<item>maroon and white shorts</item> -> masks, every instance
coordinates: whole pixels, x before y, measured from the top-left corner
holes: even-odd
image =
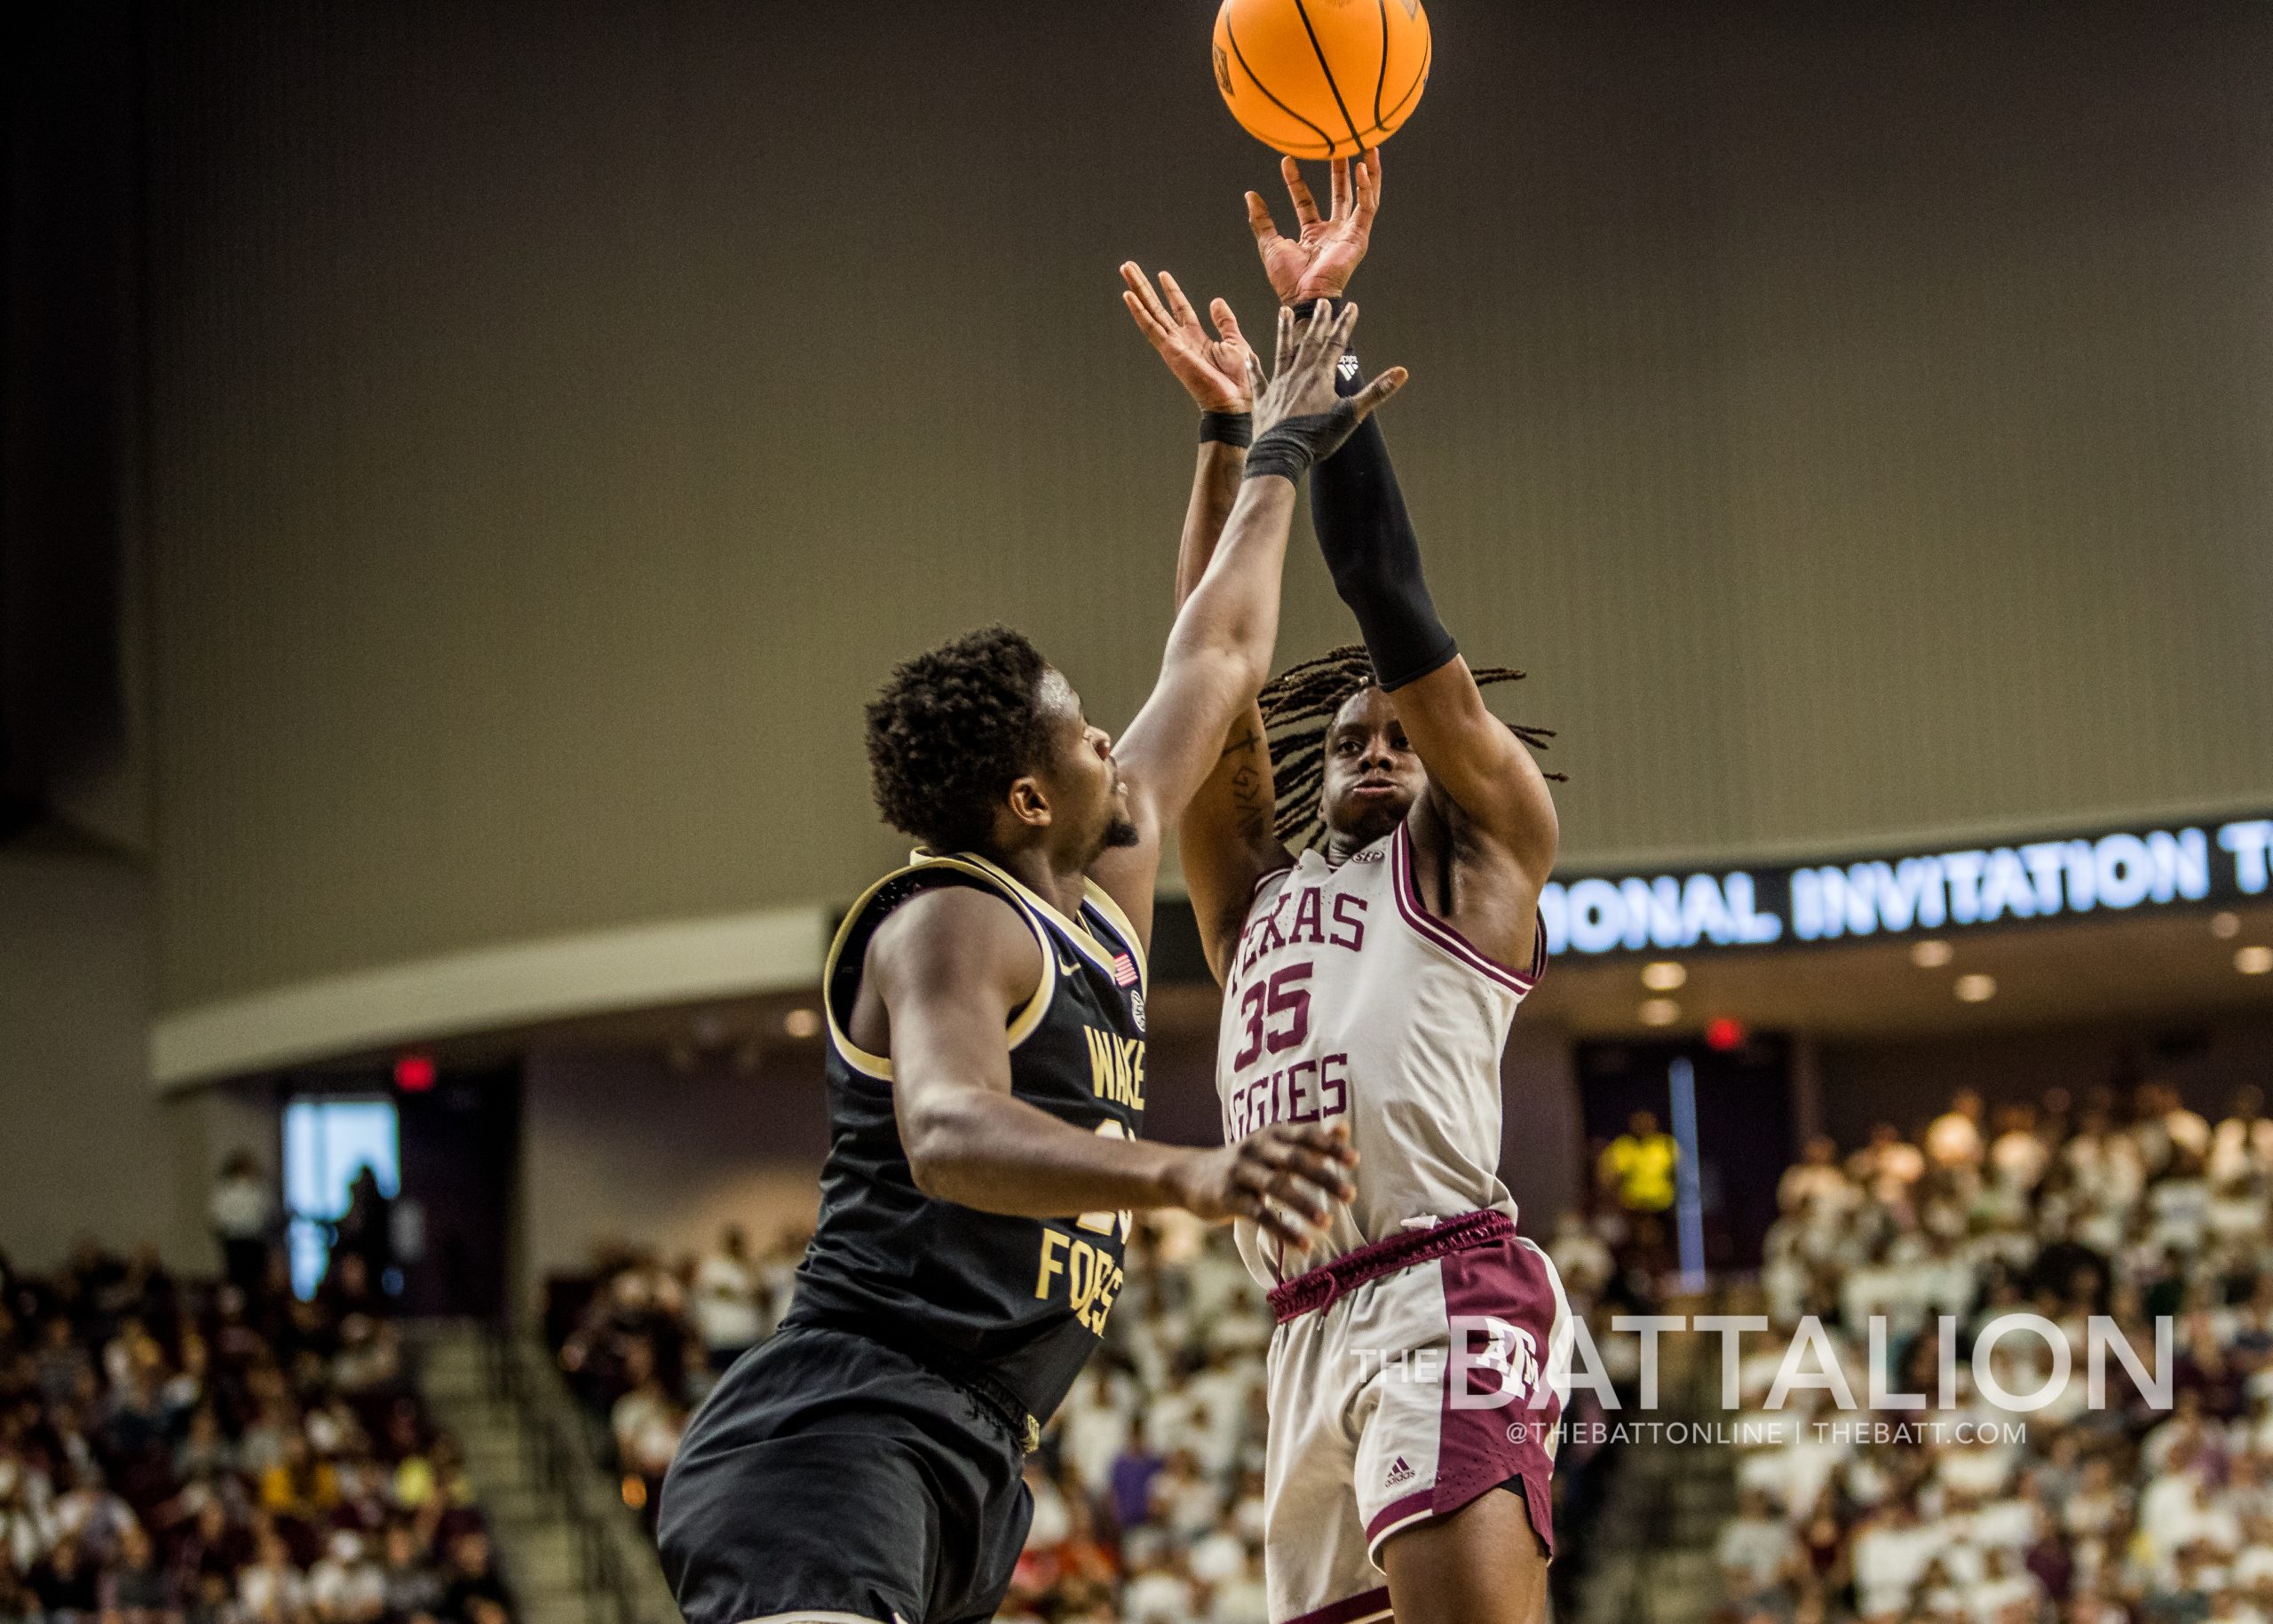
[[[1569,1308],[1552,1263],[1501,1211],[1485,1208],[1364,1247],[1278,1287],[1270,1295],[1279,1322],[1270,1350],[1265,1567],[1272,1624],[1360,1624],[1391,1613],[1379,1549],[1398,1531],[1458,1510],[1502,1484],[1522,1494],[1532,1527],[1551,1555],[1554,1541],[1549,1482],[1573,1339]]]

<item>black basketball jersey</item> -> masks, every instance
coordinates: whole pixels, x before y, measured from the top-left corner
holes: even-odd
[[[833,1130],[817,1230],[800,1270],[791,1323],[867,1323],[915,1348],[937,1351],[943,1368],[972,1370],[1015,1395],[1031,1417],[1046,1420],[1057,1407],[1095,1347],[1122,1282],[1122,1255],[1131,1215],[1107,1211],[1050,1221],[994,1215],[924,1195],[915,1185],[895,1121],[890,1059],[860,1051],[846,1035],[871,936],[891,910],[922,890],[941,884],[962,884],[999,894],[1025,918],[1041,948],[1042,975],[1035,994],[1008,1022],[1013,1094],[1081,1129],[1119,1138],[1137,1136],[1144,1109],[1145,966],[1142,948],[1121,910],[1092,882],[1078,919],[1070,919],[1000,867],[977,855],[918,855],[910,866],[882,879],[854,905],[836,934],[823,975],[830,1045],[825,1064]]]

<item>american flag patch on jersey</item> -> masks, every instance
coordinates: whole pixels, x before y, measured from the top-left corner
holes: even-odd
[[[1131,956],[1124,953],[1115,953],[1113,956],[1113,968],[1114,979],[1119,986],[1127,986],[1136,985],[1139,978],[1138,972]]]

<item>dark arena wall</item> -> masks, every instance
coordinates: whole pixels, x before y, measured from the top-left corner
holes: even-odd
[[[149,496],[157,630],[160,1008],[171,1016],[319,977],[652,921],[841,903],[898,849],[867,812],[858,708],[891,661],[948,632],[999,616],[1032,632],[1109,726],[1124,722],[1155,668],[1188,449],[1184,408],[1116,308],[1124,254],[1263,313],[1238,193],[1272,183],[1271,161],[1224,117],[1182,8],[608,6],[157,10],[147,16]],[[2259,298],[2273,178],[2273,31],[2257,5],[1664,9],[1593,4],[1459,7],[1444,19],[1427,113],[1393,144],[1381,234],[1360,286],[1366,354],[1414,369],[1390,432],[1439,596],[1468,648],[1533,672],[1502,704],[1556,727],[1565,862],[1575,867],[1859,848],[1949,830],[2053,828],[2246,804],[2268,787],[2273,343]],[[1289,659],[1346,634],[1322,570],[1295,548],[1281,649]],[[1112,64],[1111,72],[1029,74],[1023,59]]]

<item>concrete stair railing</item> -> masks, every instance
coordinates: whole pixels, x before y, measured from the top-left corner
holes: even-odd
[[[1627,1446],[1592,1533],[1595,1544],[1577,1609],[1580,1624],[1700,1624],[1718,1607],[1723,1592],[1715,1549],[1720,1530],[1737,1508],[1735,1451],[1718,1443],[1652,1441],[1638,1437]],[[1715,1341],[1694,1333],[1667,1337],[1661,1345],[1664,1360],[1659,1410],[1628,1420],[1720,1422]]]
[[[463,1445],[470,1480],[490,1525],[501,1567],[514,1593],[520,1624],[682,1624],[645,1531],[622,1500],[619,1478],[601,1455],[594,1429],[540,1343],[468,1322],[439,1322],[414,1327],[408,1339],[416,1377],[429,1406]]]

